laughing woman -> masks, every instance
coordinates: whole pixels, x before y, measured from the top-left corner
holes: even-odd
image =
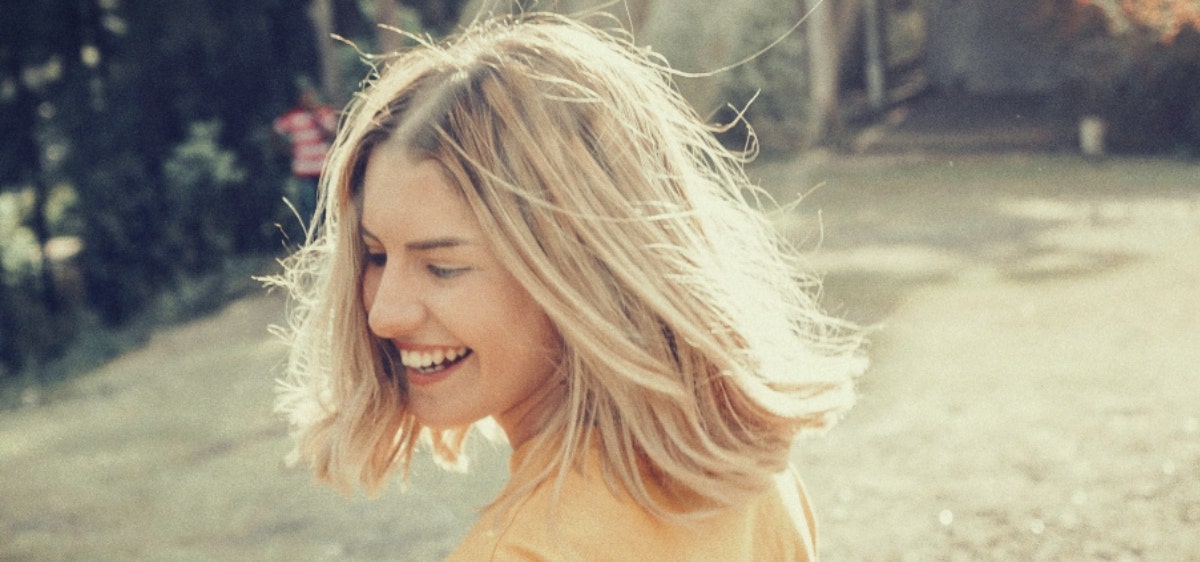
[[[815,522],[803,490],[789,466],[789,448],[799,433],[827,428],[855,399],[851,381],[865,366],[857,331],[820,313],[810,295],[815,284],[800,272],[780,239],[746,197],[754,192],[735,155],[728,153],[674,89],[665,62],[622,38],[557,16],[532,14],[483,22],[440,45],[426,44],[391,58],[348,109],[323,179],[321,222],[280,281],[292,291],[291,355],[278,406],[292,423],[297,458],[338,488],[377,490],[393,470],[405,474],[415,452],[427,446],[443,463],[458,464],[469,428],[490,417],[512,445],[511,480],[453,553],[450,560],[751,560],[814,560]]]

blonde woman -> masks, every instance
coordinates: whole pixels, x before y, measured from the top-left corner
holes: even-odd
[[[297,455],[323,480],[343,489],[377,490],[393,470],[404,474],[415,451],[426,446],[444,463],[460,464],[463,441],[474,423],[491,418],[513,446],[510,481],[449,560],[809,560],[815,557],[815,523],[803,489],[789,468],[788,451],[798,432],[824,429],[854,401],[851,379],[865,367],[856,332],[820,313],[809,294],[814,285],[798,269],[769,224],[745,197],[754,193],[735,156],[726,151],[674,89],[665,62],[619,36],[553,15],[529,14],[486,21],[439,45],[426,44],[391,58],[348,108],[323,180],[321,221],[280,281],[293,292],[292,352],[278,405],[292,423]]]

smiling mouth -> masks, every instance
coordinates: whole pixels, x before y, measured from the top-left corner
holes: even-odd
[[[423,374],[433,374],[449,368],[463,361],[473,353],[472,349],[465,347],[451,348],[428,350],[400,350],[400,361],[405,367]]]

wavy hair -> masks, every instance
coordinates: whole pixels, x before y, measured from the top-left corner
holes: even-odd
[[[598,449],[606,480],[660,516],[684,515],[670,498],[690,498],[689,506],[714,507],[735,504],[769,486],[771,476],[786,467],[790,445],[799,432],[826,429],[854,401],[853,378],[866,367],[859,330],[820,311],[813,296],[819,285],[799,267],[794,253],[756,207],[759,193],[742,171],[743,158],[727,150],[677,92],[665,61],[621,35],[550,14],[526,14],[485,20],[441,44],[425,43],[389,58],[349,106],[322,181],[321,214],[305,245],[284,262],[286,272],[274,281],[291,291],[290,355],[276,407],[292,424],[296,458],[312,465],[318,478],[346,491],[360,485],[371,495],[397,467],[405,476],[415,450],[426,441],[439,461],[460,465],[467,427],[439,431],[425,427],[408,411],[405,388],[392,371],[387,348],[367,328],[360,283],[364,255],[358,223],[363,171],[374,147],[386,140],[399,140],[415,158],[436,160],[466,201],[501,262],[549,316],[562,339],[565,398],[533,443],[550,466],[520,466],[536,473],[530,488],[578,464],[586,446]],[[497,501],[514,501],[523,492],[516,489]],[[657,500],[651,489],[667,490],[667,502]]]

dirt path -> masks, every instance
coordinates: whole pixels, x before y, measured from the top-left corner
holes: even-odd
[[[280,459],[289,450],[284,427],[270,412],[274,376],[284,351],[264,329],[281,318],[282,300],[262,295],[235,302],[216,315],[157,335],[143,348],[75,381],[57,395],[66,396],[44,406],[0,413],[0,560],[434,560],[447,550],[473,520],[474,510],[503,480],[502,454],[478,447],[494,469],[472,476],[441,474],[427,463],[418,464],[413,493],[403,498],[393,489],[376,502],[343,498],[311,485],[308,474],[284,468]]]
[[[824,552],[827,560],[1200,560],[1200,165],[1127,162],[1117,165],[1048,158],[1001,157],[955,162],[950,160],[830,167],[827,192],[814,194],[809,205],[826,207],[825,247],[814,259],[830,271],[831,300],[845,302],[849,312],[883,323],[874,347],[874,367],[863,380],[861,404],[827,439],[804,443],[797,457],[824,516]],[[786,165],[775,173],[792,178],[798,173]]]
[[[769,164],[756,170],[766,183],[800,191],[827,181],[786,223],[803,242],[816,240],[815,208],[823,211],[824,242],[813,263],[830,272],[828,301],[861,321],[882,321],[859,407],[825,439],[804,441],[795,454],[821,515],[824,560],[1199,560],[1200,554],[1200,276],[1200,167],[1169,163],[1101,164],[1050,158],[996,157],[971,161],[875,161]],[[49,405],[0,412],[0,560],[434,560],[451,547],[504,478],[504,452],[477,442],[478,470],[467,476],[444,474],[422,461],[407,495],[394,486],[380,500],[346,499],[311,485],[307,474],[280,466],[288,445],[283,426],[270,412],[273,378],[284,351],[264,330],[282,315],[278,297],[262,296],[239,301],[213,316],[164,332],[142,348],[68,384]]]

